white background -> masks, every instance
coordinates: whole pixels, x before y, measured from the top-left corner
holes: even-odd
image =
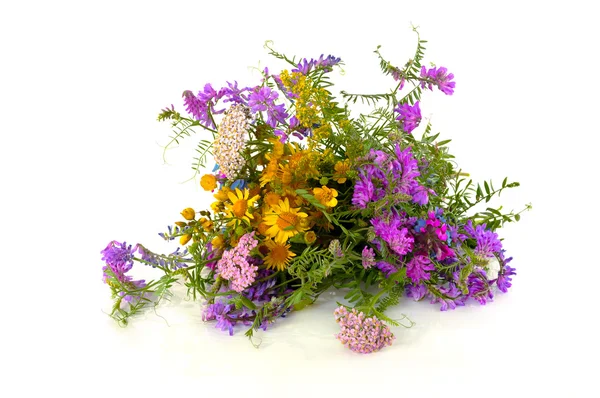
[[[502,396],[525,392],[537,395],[554,392],[581,397],[597,394],[597,332],[592,326],[597,316],[597,208],[598,60],[594,14],[585,2],[456,2],[402,1],[334,2],[305,0],[300,2],[253,1],[139,2],[3,2],[0,8],[0,135],[2,287],[2,389],[11,396],[62,394],[68,396],[141,394],[145,396],[221,394],[225,396],[330,396],[385,392],[395,395]],[[162,147],[170,134],[169,125],[155,121],[160,109],[171,104],[183,111],[181,93],[187,89],[197,91],[210,81],[216,87],[237,79],[242,86],[258,84],[259,75],[251,67],[269,65],[272,72],[284,66],[268,56],[262,43],[273,39],[276,50],[308,58],[331,53],[345,60],[344,74],[332,73],[339,88],[352,92],[382,92],[393,82],[381,76],[374,50],[378,43],[389,60],[402,66],[415,49],[411,24],[420,26],[421,37],[429,41],[426,59],[455,74],[456,92],[451,98],[438,91],[426,94],[420,107],[444,138],[453,138],[450,148],[463,168],[478,180],[492,178],[499,183],[506,176],[523,184],[501,199],[509,210],[531,202],[534,210],[500,232],[518,273],[511,290],[487,306],[472,305],[445,314],[434,305],[405,301],[392,315],[407,314],[417,325],[410,329],[395,328],[395,345],[367,357],[346,350],[332,337],[337,328],[331,315],[337,296],[329,295],[312,308],[291,315],[260,336],[263,344],[257,351],[239,331],[233,338],[201,322],[199,304],[175,299],[173,303],[136,321],[121,329],[104,313],[110,305],[109,290],[101,281],[100,251],[112,239],[143,243],[158,250],[167,249],[156,234],[178,218],[183,207],[203,208],[209,200],[196,181],[187,182],[195,136],[163,157]]]

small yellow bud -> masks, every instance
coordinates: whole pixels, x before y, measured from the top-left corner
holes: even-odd
[[[179,226],[180,227],[185,227],[187,224],[186,223],[181,221],[177,221],[176,223],[175,221],[175,225]]]
[[[191,234],[187,234],[180,237],[180,243],[182,246],[186,244],[191,240],[192,236]]]
[[[202,176],[200,183],[200,184],[205,191],[211,191],[217,188],[217,179],[214,175],[210,174],[205,174],[207,175]]]
[[[228,194],[231,190],[227,187],[222,187],[218,192],[213,195],[216,199],[222,202],[227,200],[228,198]]]
[[[185,208],[181,213],[182,216],[187,220],[194,220],[195,218],[195,212],[193,208]]]
[[[222,236],[220,235],[218,235],[212,239],[211,243],[214,248],[223,248],[225,243],[225,242]]]
[[[311,231],[309,231],[304,234],[304,239],[307,244],[313,244],[316,240],[316,236],[315,232]]]

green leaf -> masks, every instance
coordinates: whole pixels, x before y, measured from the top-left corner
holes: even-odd
[[[251,310],[255,310],[256,309],[256,305],[250,300],[246,297],[242,295],[240,295],[241,302],[242,302],[244,306]]]

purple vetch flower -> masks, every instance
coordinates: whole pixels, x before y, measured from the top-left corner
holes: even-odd
[[[261,282],[256,282],[245,290],[243,293],[244,296],[250,300],[257,303],[270,301],[272,297],[273,297],[277,294],[277,290],[272,288],[276,285],[277,279],[272,277]],[[274,274],[275,271],[267,269],[261,269],[257,275],[258,280],[266,278]],[[252,261],[258,261],[262,262],[262,260],[252,258]]]
[[[428,256],[424,255],[415,255],[406,265],[406,272],[407,276],[411,279],[413,283],[417,284],[423,280],[430,280],[430,275],[428,271],[434,270],[435,268]]]
[[[456,257],[454,250],[448,246],[450,239],[448,227],[444,221],[445,219],[442,215],[440,208],[437,212],[429,211],[427,219],[418,219],[415,226],[415,247],[426,253],[430,253],[436,257],[437,261],[451,260]]]
[[[362,262],[363,268],[368,269],[372,268],[375,263],[375,253],[373,249],[367,246],[365,246],[362,251]]]
[[[275,129],[278,123],[285,123],[288,115],[283,104],[275,105],[275,100],[278,99],[278,93],[267,86],[260,88],[257,87],[250,93],[248,101],[248,106],[253,113],[262,112],[267,111],[267,124]]]
[[[337,65],[341,62],[341,58],[330,55],[324,58],[324,54],[320,54],[322,55],[315,61],[316,68],[317,67],[321,68],[327,71],[331,71],[333,66]]]
[[[132,247],[132,245],[127,245],[126,242],[121,243],[114,240],[109,243],[105,249],[101,251],[102,259],[107,265],[103,267],[103,271],[110,269],[119,282],[123,283],[131,281],[131,277],[125,275],[132,267],[135,252],[138,246]],[[103,279],[106,284],[108,282],[109,276],[104,271]]]
[[[454,91],[455,86],[455,82],[450,81],[455,77],[452,73],[448,74],[446,67],[440,67],[438,68],[434,67],[428,70],[422,65],[420,78],[425,79],[421,81],[421,86],[423,89],[427,85],[430,90],[433,90],[433,85],[436,85],[440,91],[444,92],[447,95],[452,95]]]
[[[385,241],[393,252],[399,255],[404,255],[412,251],[414,239],[406,227],[401,227],[402,220],[400,219],[399,215],[394,213],[395,214],[386,214],[380,217],[373,218],[371,222],[374,227],[375,234]]]
[[[375,188],[371,179],[366,175],[363,172],[360,177],[356,181],[354,188],[352,202],[353,205],[359,208],[366,208],[369,203],[374,200],[375,192]]]
[[[486,229],[486,224],[478,225],[474,228],[471,220],[468,221],[464,228],[465,230],[477,243],[474,251],[477,256],[483,258],[490,258],[494,257],[494,253],[499,253],[502,249],[502,244],[497,234],[490,230]]]
[[[499,254],[499,259],[501,264],[501,268],[498,275],[496,282],[497,288],[505,294],[512,285],[512,280],[511,276],[516,275],[516,269],[507,264],[513,259],[512,257],[506,258],[504,256],[504,250],[501,250]]]
[[[469,276],[467,280],[468,293],[468,297],[472,298],[478,301],[481,305],[485,305],[489,301],[493,301],[494,296],[491,288],[490,283],[487,278],[485,271],[479,269],[475,269]]]
[[[413,298],[414,301],[419,301],[426,297],[427,296],[429,292],[426,285],[422,284],[409,284],[406,288],[406,292],[407,296]]]
[[[215,327],[223,331],[229,331],[229,335],[232,336],[233,334],[233,327],[235,324],[235,320],[231,319],[229,316],[230,313],[235,310],[235,306],[232,304],[225,304],[222,302],[218,302],[209,305],[205,309],[202,317],[204,321],[218,320]]]
[[[275,129],[278,123],[284,123],[289,116],[285,109],[284,103],[283,104],[275,105],[271,107],[267,110],[267,124]]]
[[[422,118],[419,103],[417,100],[413,106],[407,103],[399,105],[393,110],[399,113],[399,116],[395,119],[400,122],[400,125],[403,131],[409,134],[420,124]]]
[[[391,274],[397,272],[397,268],[393,265],[388,262],[384,261],[377,261],[375,265],[384,275],[387,279]]]
[[[274,101],[278,98],[278,93],[267,86],[260,88],[256,88],[250,93],[248,102],[248,106],[254,114],[255,113],[265,111],[274,105]]]
[[[443,296],[441,297],[434,296],[430,303],[441,303],[440,311],[446,311],[449,309],[454,309],[458,306],[465,306],[465,298],[457,287],[454,283],[449,283],[449,287],[441,287],[438,292]]]
[[[215,91],[211,84],[205,84],[204,91],[200,91],[196,97],[191,91],[187,90],[183,92],[184,104],[188,113],[189,113],[197,120],[201,121],[206,126],[210,128],[215,128],[215,124],[214,124],[210,114],[219,114],[224,112],[224,109],[220,110],[215,110],[214,107],[215,103],[226,93],[222,90],[219,92]]]

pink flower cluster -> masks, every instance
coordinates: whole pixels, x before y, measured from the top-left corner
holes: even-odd
[[[231,284],[231,288],[240,293],[254,282],[257,274],[258,267],[251,264],[248,260],[250,252],[257,246],[258,242],[254,237],[254,232],[243,235],[240,239],[237,246],[224,252],[217,264],[217,271],[223,279],[229,280]]]
[[[395,338],[388,327],[381,322],[378,318],[374,317],[366,318],[365,314],[354,309],[350,313],[345,307],[341,306],[334,311],[336,322],[340,323],[341,331],[335,337],[351,350],[360,353],[371,353],[392,344]]]

